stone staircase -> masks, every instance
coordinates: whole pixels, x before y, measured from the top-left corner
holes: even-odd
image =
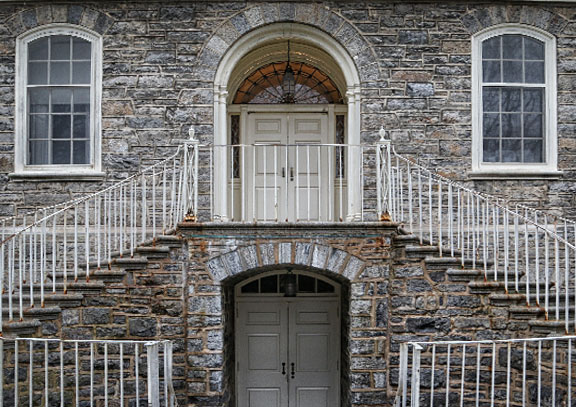
[[[450,285],[455,286],[465,284],[466,288],[465,294],[478,296],[490,316],[502,321],[507,321],[508,326],[515,325],[510,331],[520,331],[527,336],[536,334],[541,335],[555,335],[573,334],[575,330],[575,321],[569,321],[567,330],[565,319],[565,305],[564,298],[560,298],[559,318],[557,320],[553,290],[552,292],[548,315],[546,315],[542,296],[539,305],[532,294],[528,306],[526,292],[526,282],[521,280],[525,273],[519,273],[516,292],[515,275],[511,281],[509,274],[508,288],[507,292],[503,273],[500,271],[494,280],[494,271],[489,263],[487,268],[490,278],[485,280],[484,271],[484,265],[479,261],[475,264],[470,260],[466,260],[462,263],[460,252],[455,251],[453,258],[450,252],[443,251],[441,256],[439,249],[425,241],[421,244],[418,236],[406,232],[400,229],[401,233],[394,238],[394,260],[397,265],[404,265],[407,261],[416,263],[422,268],[423,272],[437,284]],[[534,292],[538,283],[540,294],[544,294],[545,286],[543,282],[529,282],[530,293]],[[570,315],[574,315],[574,303],[569,306]]]
[[[34,306],[25,308],[20,321],[16,305],[14,308],[13,321],[8,321],[9,316],[8,305],[11,295],[7,293],[2,294],[4,329],[3,336],[8,337],[42,337],[61,336],[63,322],[61,317],[68,310],[90,307],[90,299],[99,298],[108,288],[129,286],[133,283],[132,272],[147,269],[151,262],[160,261],[170,256],[171,248],[182,247],[182,241],[180,237],[175,235],[162,235],[151,241],[144,242],[135,249],[133,258],[129,253],[113,253],[112,262],[108,264],[103,262],[99,270],[96,263],[90,263],[90,276],[87,280],[84,273],[75,281],[68,275],[65,289],[63,272],[59,272],[54,276],[48,273],[43,308],[41,304],[41,297],[38,287],[34,287]],[[29,285],[24,284],[22,288],[22,300],[24,304],[30,304]],[[13,305],[18,304],[19,296],[17,292],[11,294]],[[53,277],[56,281],[54,285],[51,283]],[[55,286],[55,293],[51,288]]]

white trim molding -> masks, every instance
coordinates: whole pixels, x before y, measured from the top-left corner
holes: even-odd
[[[261,27],[250,32],[241,37],[228,48],[220,61],[214,80],[214,145],[228,145],[228,125],[227,120],[230,97],[229,92],[234,93],[234,83],[240,79],[233,77],[241,72],[249,73],[249,68],[245,58],[251,52],[279,41],[296,41],[316,49],[329,56],[338,68],[348,104],[347,144],[356,146],[360,145],[360,77],[354,61],[348,52],[333,38],[321,30],[307,25],[294,23],[276,23]],[[217,186],[214,191],[214,220],[227,221],[229,217],[227,190],[227,173],[224,165],[219,165],[218,162],[227,162],[226,152],[222,149],[218,149],[219,153],[215,153],[214,185]],[[347,218],[351,220],[360,218],[361,214],[362,191],[359,190],[361,183],[350,183],[358,188],[349,187],[347,194]],[[359,179],[360,174],[359,162],[351,161],[347,168],[347,179]]]
[[[18,178],[32,178],[45,179],[68,178],[76,180],[83,179],[90,179],[103,176],[101,165],[101,102],[102,72],[102,38],[98,33],[76,25],[58,23],[41,26],[20,35],[16,41],[16,74],[15,97],[15,161],[13,177]],[[90,111],[90,162],[86,164],[44,165],[28,165],[27,155],[28,147],[28,112],[27,89],[28,67],[28,44],[36,39],[55,35],[64,35],[77,37],[89,41],[91,45]]]
[[[556,50],[556,40],[553,35],[535,27],[521,24],[502,24],[481,31],[472,37],[472,167],[471,178],[523,178],[532,178],[540,176],[547,177],[560,175],[557,166],[557,107],[556,63],[557,59]],[[543,163],[523,163],[483,162],[483,110],[482,91],[483,87],[482,66],[482,43],[488,39],[507,34],[513,34],[531,37],[544,42],[544,54],[545,84],[540,86],[544,89],[545,100],[543,110],[544,114]],[[496,85],[503,86],[524,87],[531,86],[521,83],[503,83]]]

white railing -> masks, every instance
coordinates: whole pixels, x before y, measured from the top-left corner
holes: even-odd
[[[572,406],[576,398],[576,335],[563,337],[501,340],[491,341],[462,341],[416,342],[404,343],[400,345],[399,365],[391,369],[397,373],[390,376],[398,378],[397,394],[394,403],[395,407],[472,406]]]
[[[0,286],[3,294],[0,299],[0,332],[4,321],[22,320],[26,310],[37,306],[44,307],[46,295],[67,292],[70,284],[83,277],[88,281],[92,272],[108,267],[115,257],[134,256],[136,247],[161,235],[171,233],[186,216],[195,219],[198,199],[198,142],[192,142],[179,147],[173,155],[147,168],[139,173],[98,192],[60,205],[42,209],[30,214],[2,221],[0,252]]]
[[[563,321],[566,333],[575,328],[576,322],[576,259],[576,224],[526,207],[508,206],[505,201],[470,189],[422,166],[396,153],[388,141],[382,139],[378,146],[377,163],[377,212],[381,220],[387,219],[398,223],[419,237],[421,243],[437,246],[439,256],[447,255],[460,258],[462,265],[466,264],[483,271],[485,280],[501,283],[507,293],[524,294],[526,304],[542,307],[546,318]]]
[[[33,339],[12,339],[0,338],[0,405],[25,406],[77,406],[84,405],[95,406],[174,407],[176,403],[172,377],[172,361],[173,344],[168,341],[106,341],[84,340]]]

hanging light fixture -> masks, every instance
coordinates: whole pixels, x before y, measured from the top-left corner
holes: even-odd
[[[297,293],[297,288],[296,275],[292,273],[292,269],[288,268],[288,272],[285,276],[284,295],[286,297],[295,297]]]
[[[295,87],[295,80],[294,73],[291,67],[290,62],[290,43],[288,39],[287,48],[288,49],[287,56],[287,65],[284,76],[282,80],[282,84],[283,102],[286,103],[294,103]]]

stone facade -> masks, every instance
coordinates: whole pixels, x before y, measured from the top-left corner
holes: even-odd
[[[34,2],[0,4],[0,51],[0,214],[7,215],[70,199],[130,175],[172,153],[187,137],[192,126],[203,143],[213,143],[214,74],[223,54],[242,35],[264,25],[287,21],[311,25],[334,37],[355,60],[361,79],[361,143],[375,143],[380,125],[386,128],[397,150],[479,190],[572,216],[576,188],[574,126],[576,75],[576,9],[572,4],[475,2],[389,2],[385,1],[287,2],[202,1],[196,2],[106,2],[85,4]],[[159,338],[175,340],[175,387],[181,406],[232,406],[234,401],[233,288],[237,282],[261,272],[289,266],[320,273],[342,284],[342,406],[391,406],[398,377],[398,343],[409,340],[506,338],[544,332],[551,327],[535,325],[507,308],[498,286],[485,285],[481,273],[453,258],[437,256],[438,248],[427,246],[390,223],[362,223],[273,225],[267,226],[217,223],[184,223],[178,230],[179,237],[140,247],[134,259],[115,259],[110,269],[94,273],[100,280],[76,287],[82,297],[70,297],[61,313],[29,329],[35,334],[68,338]],[[84,26],[103,35],[102,154],[105,176],[95,181],[15,177],[9,174],[14,170],[14,91],[15,37],[40,25],[64,22]],[[467,174],[471,167],[471,34],[500,23],[522,23],[545,30],[558,38],[558,161],[562,176],[550,179],[472,180]]]

